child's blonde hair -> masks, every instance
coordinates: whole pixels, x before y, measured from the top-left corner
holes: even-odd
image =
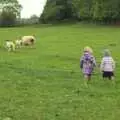
[[[84,52],[90,52],[92,55],[93,51],[92,48],[88,46],[84,47]]]

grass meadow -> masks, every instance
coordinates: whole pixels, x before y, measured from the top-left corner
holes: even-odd
[[[0,90],[0,120],[119,120],[120,118],[120,45],[120,28],[115,26],[102,26],[79,24],[72,24],[68,25],[61,25],[51,26],[53,25],[27,27],[13,28],[0,28]],[[83,47],[87,45],[92,46],[98,65],[99,65],[105,48],[110,48],[112,55],[116,62],[116,68],[115,75],[116,85],[114,85],[109,81],[103,81],[101,75],[98,68],[96,68],[91,82],[89,84],[87,89],[84,85],[83,76],[79,67],[79,60],[82,53]],[[31,35],[33,34],[36,36],[37,40],[34,48],[25,48],[17,49],[16,52],[8,52],[3,48],[4,40],[9,39],[17,39],[17,37],[24,35]]]

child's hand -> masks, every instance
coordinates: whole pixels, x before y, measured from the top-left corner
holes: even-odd
[[[100,73],[103,73],[103,70],[100,69]]]

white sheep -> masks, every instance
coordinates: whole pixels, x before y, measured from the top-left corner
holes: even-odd
[[[15,51],[15,43],[11,40],[6,40],[5,43],[5,48],[10,52],[11,51]]]
[[[19,40],[19,39],[15,41],[16,48],[21,48],[22,44],[22,40]]]
[[[22,45],[29,46],[34,45],[35,41],[36,40],[34,36],[23,36],[21,39]]]

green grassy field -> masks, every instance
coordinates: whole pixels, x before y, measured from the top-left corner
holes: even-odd
[[[26,27],[20,28],[8,28],[0,29],[0,40],[1,44],[0,53],[0,120],[3,120],[8,117],[12,120],[119,120],[120,118],[120,59],[120,28],[116,27],[101,26],[89,25],[78,24],[74,25],[49,26]],[[92,79],[93,79],[87,88],[84,86],[83,77],[81,72],[79,68],[79,59],[82,53],[83,47],[87,45],[92,46],[98,65],[100,62],[102,57],[102,53],[105,48],[109,48],[112,52],[112,54],[116,62],[116,69],[115,76],[116,83],[115,87],[110,81],[103,81],[99,72],[99,70],[97,67]],[[30,35],[33,34],[36,36],[37,40],[35,48],[27,48],[17,49],[16,53],[11,52],[7,52],[2,46],[5,39],[15,39],[22,35]]]

